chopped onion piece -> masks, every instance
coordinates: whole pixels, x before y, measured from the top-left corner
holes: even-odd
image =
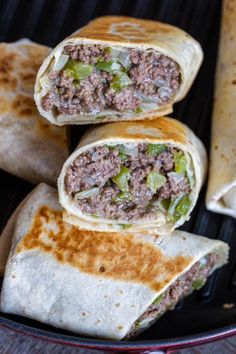
[[[139,107],[144,111],[153,110],[157,109],[158,107],[157,103],[151,102],[153,103],[149,102],[151,103],[141,103]]]
[[[129,155],[133,157],[137,157],[138,155],[138,146],[124,146],[124,148],[123,152],[127,155]]]
[[[205,265],[207,262],[206,258],[204,257],[205,258],[201,258],[199,261],[199,262],[201,265]]]
[[[193,188],[195,183],[195,178],[193,169],[192,165],[192,161],[191,158],[188,153],[186,154],[185,155],[187,161],[186,172],[187,177],[189,181],[190,187]]]
[[[120,50],[115,48],[111,48],[111,53],[112,59],[118,59],[119,56],[121,52]]]
[[[161,98],[167,97],[168,98],[170,97],[171,93],[171,89],[169,87],[163,86],[159,88],[158,91],[159,94]]]
[[[159,87],[164,86],[164,85],[166,81],[163,79],[158,79],[157,81],[156,79],[155,85]]]
[[[98,194],[99,193],[99,189],[98,187],[94,187],[83,191],[77,192],[75,195],[75,199],[84,199],[92,197]]]
[[[45,74],[44,76],[40,78],[40,84],[42,88],[41,92],[42,96],[46,95],[52,88],[53,86],[52,82]]]
[[[57,61],[56,62],[56,58],[55,61],[53,69],[56,71],[59,71],[64,67],[67,62],[69,58],[69,55],[61,54]]]
[[[180,182],[185,177],[184,174],[180,173],[173,172],[169,172],[168,174],[167,172],[168,177],[169,177],[177,182]]]
[[[118,57],[118,61],[122,64],[124,68],[126,68],[130,67],[131,63],[129,56],[129,54],[125,52],[120,52],[119,56]]]
[[[139,92],[138,94],[139,96],[143,101],[143,103],[153,103],[157,100],[155,98],[151,97],[149,97]]]
[[[166,214],[166,209],[163,204],[162,201],[162,200],[157,199],[152,202],[152,206],[156,207],[165,214]]]

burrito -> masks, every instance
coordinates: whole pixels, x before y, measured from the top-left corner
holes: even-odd
[[[10,252],[11,244],[12,240],[12,236],[14,232],[15,225],[18,215],[19,212],[23,206],[28,197],[30,197],[30,193],[26,199],[25,199],[20,203],[7,222],[0,236],[0,276],[3,276],[9,252]]]
[[[235,20],[236,0],[224,0],[223,13],[219,52],[216,75],[215,86],[213,118],[212,125],[211,157],[210,164],[210,170],[206,200],[206,206],[209,210],[231,216],[236,218],[236,166],[235,162],[236,150],[236,124],[235,120],[236,100],[236,63],[235,59],[236,55],[236,24]]]
[[[64,40],[55,48],[45,60],[39,70],[36,81],[35,90],[35,100],[41,114],[55,125],[99,123],[109,121],[153,119],[154,115],[162,116],[172,112],[173,103],[182,99],[187,93],[193,82],[201,64],[203,57],[202,50],[198,42],[179,28],[155,21],[139,19],[129,17],[105,16],[92,21],[87,25]]]
[[[165,237],[141,234],[97,233],[89,231],[83,231],[63,222],[62,211],[58,202],[57,191],[42,183],[30,197],[19,212],[14,230],[11,250],[6,267],[1,294],[1,311],[27,317],[60,328],[87,336],[119,340],[132,338],[148,327],[169,309],[174,307],[176,303],[196,289],[200,289],[213,271],[227,262],[228,252],[228,245],[219,240],[213,240],[179,231]]]
[[[1,54],[0,61],[0,168],[17,176],[36,184],[43,181],[51,184],[55,184],[61,168],[64,161],[68,155],[66,129],[53,126],[40,116],[35,105],[33,97],[33,89],[37,71],[42,61],[49,53],[49,48],[39,45],[28,40],[24,39],[13,43],[0,43],[0,50]]]
[[[59,198],[61,205],[65,209],[64,220],[82,229],[101,231],[112,231],[162,233],[168,233],[188,220],[190,214],[196,202],[201,187],[203,183],[206,170],[206,152],[202,143],[187,126],[172,118],[160,117],[153,121],[121,122],[107,124],[93,128],[85,134],[77,148],[65,162],[58,180]]]
[[[41,184],[40,184],[31,191],[20,203],[14,211],[8,220],[0,235],[0,277],[4,275],[4,273],[5,267],[10,250],[12,241],[12,236],[14,232],[15,225],[20,211],[23,207],[26,202],[31,196],[33,193],[34,195],[39,187],[39,189],[41,188]]]

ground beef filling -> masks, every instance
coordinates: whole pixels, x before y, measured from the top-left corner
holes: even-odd
[[[60,71],[51,70],[49,76],[52,86],[50,90],[42,99],[42,106],[47,111],[54,109],[59,114],[64,114],[73,115],[78,113],[91,114],[97,114],[106,109],[121,112],[135,112],[140,113],[145,110],[154,109],[158,106],[164,105],[174,97],[178,91],[180,84],[180,72],[178,64],[170,58],[155,51],[141,51],[134,49],[127,49],[124,60],[124,53],[120,54],[122,59],[119,60],[119,55],[114,58],[111,48],[108,48],[101,45],[69,45],[64,48],[63,54],[68,56],[68,61]],[[82,75],[78,79],[68,63],[82,63]],[[119,69],[110,66],[111,62],[118,64]],[[150,100],[153,103],[150,109]],[[101,63],[106,66],[99,66]]]
[[[163,145],[139,144],[131,148],[123,145],[109,146],[98,146],[78,156],[69,168],[66,175],[65,182],[65,187],[67,192],[73,199],[82,212],[108,219],[118,219],[132,222],[140,218],[151,219],[155,219],[161,203],[164,203],[162,207],[164,214],[166,211],[166,206],[172,205],[172,210],[174,204],[179,197],[182,209],[183,205],[183,201],[189,207],[190,202],[189,195],[191,188],[185,171],[178,173],[175,172],[178,161],[175,156],[184,161],[184,154],[179,150],[169,146]],[[92,194],[81,196],[81,192],[85,191]],[[187,212],[186,208],[183,209]]]
[[[135,337],[136,334],[149,326],[169,309],[173,309],[178,302],[190,294],[195,290],[200,289],[204,284],[210,274],[216,263],[218,259],[218,255],[211,253],[192,266],[190,270],[185,274],[180,277],[161,295],[154,302],[147,310],[135,323],[132,327],[127,336],[127,338]]]

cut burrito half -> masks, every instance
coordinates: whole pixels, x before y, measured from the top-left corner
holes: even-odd
[[[236,104],[236,46],[236,23],[235,19],[236,7],[236,0],[225,0],[223,4],[223,13],[219,52],[218,59],[215,82],[214,105],[212,120],[212,131],[210,169],[206,201],[206,206],[209,210],[234,217],[236,219],[236,165],[235,161],[236,155],[236,122],[235,118]]]
[[[33,90],[37,71],[42,61],[49,54],[50,48],[34,43],[27,39],[23,39],[13,43],[0,43],[0,50],[1,54],[0,61],[0,168],[17,176],[36,184],[41,182],[45,182],[55,185],[61,168],[68,154],[66,129],[53,126],[39,115],[33,97]]]
[[[31,318],[50,325],[87,336],[119,340],[132,338],[148,327],[169,309],[173,309],[177,302],[205,284],[208,276],[215,270],[227,262],[228,254],[228,245],[218,240],[213,240],[179,231],[165,237],[140,234],[132,234],[122,235],[118,233],[97,233],[89,231],[83,231],[63,222],[61,210],[56,190],[42,183],[30,197],[19,212],[15,226],[11,251],[7,263],[1,294],[1,311]]]
[[[75,124],[100,123],[106,121],[153,119],[153,114],[164,115],[172,112],[173,103],[182,99],[187,93],[195,78],[203,58],[202,50],[198,42],[179,28],[158,22],[127,17],[107,16],[96,19],[61,42],[44,61],[38,73],[35,88],[35,100],[41,114],[56,125]]]
[[[66,221],[82,229],[101,231],[143,231],[153,233],[166,233],[183,224],[188,218],[195,204],[206,173],[206,152],[202,143],[187,126],[172,118],[160,117],[153,121],[125,122],[112,123],[90,129],[85,135],[74,152],[66,161],[59,177],[58,184],[60,203],[65,210],[64,217]]]

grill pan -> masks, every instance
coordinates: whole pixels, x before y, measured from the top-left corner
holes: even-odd
[[[23,37],[27,37],[37,42],[53,47],[66,36],[85,24],[94,17],[110,14],[115,15],[126,15],[163,21],[180,27],[188,32],[200,42],[206,55],[198,76],[192,88],[186,98],[180,103],[176,105],[172,115],[185,123],[201,138],[209,152],[212,102],[214,83],[214,77],[219,35],[221,11],[221,0],[157,0],[71,0],[30,0],[9,0],[0,2],[0,41],[14,41]],[[55,342],[96,349],[139,352],[150,352],[154,350],[164,350],[194,345],[218,339],[236,333],[236,219],[209,212],[205,209],[204,201],[206,186],[201,193],[196,207],[189,222],[184,225],[183,230],[222,240],[228,243],[231,248],[229,264],[213,274],[205,286],[199,291],[181,302],[174,311],[170,311],[148,330],[132,341],[126,342],[116,342],[83,338],[62,330],[56,329],[25,318],[0,313],[0,326],[4,326],[29,335]],[[32,185],[0,170],[0,227],[3,228],[7,220],[20,201],[32,190]],[[70,127],[71,146],[72,150],[87,127]],[[234,307],[226,309],[222,306],[226,303],[235,303]]]

